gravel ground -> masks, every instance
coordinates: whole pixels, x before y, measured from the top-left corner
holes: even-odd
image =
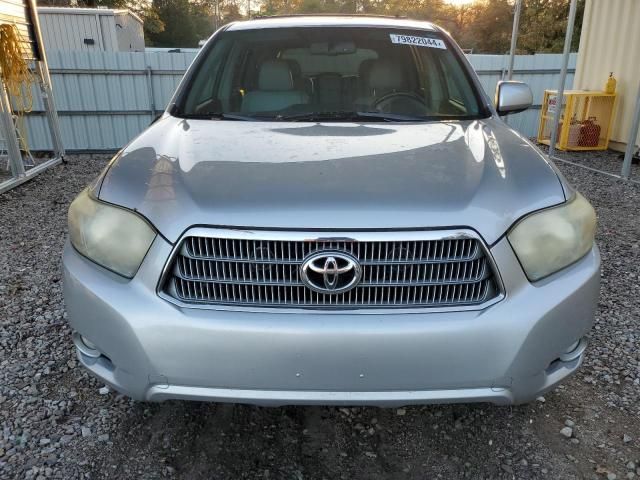
[[[0,478],[183,478],[194,479],[283,478],[288,479],[319,478],[447,478],[640,478],[640,354],[637,347],[640,336],[640,187],[565,164],[558,164],[570,180],[594,203],[600,217],[598,240],[603,256],[602,295],[586,361],[581,371],[563,386],[532,404],[510,408],[479,405],[408,407],[403,409],[294,407],[274,408],[178,402],[159,404],[136,403],[106,390],[79,367],[75,359],[61,296],[60,256],[66,228],[66,210],[71,199],[104,167],[106,157],[75,157],[0,198],[0,465]],[[567,157],[618,172],[617,155],[606,152],[584,160],[584,154]],[[640,168],[634,166],[634,177],[640,180]]]

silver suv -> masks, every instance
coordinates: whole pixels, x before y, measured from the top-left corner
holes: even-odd
[[[499,83],[494,104],[487,99],[463,53],[443,30],[428,23],[377,17],[276,17],[232,24],[218,31],[201,50],[162,117],[115,156],[101,176],[76,198],[69,210],[70,239],[64,253],[65,298],[79,360],[88,370],[113,388],[139,400],[191,399],[266,404],[363,404],[384,405],[485,401],[499,404],[528,402],[572,374],[581,364],[599,293],[599,254],[594,242],[595,212],[533,144],[507,126],[498,116],[528,108],[532,92],[519,82]]]

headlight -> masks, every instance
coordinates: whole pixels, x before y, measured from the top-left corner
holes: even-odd
[[[68,217],[70,240],[73,245],[80,253],[96,263],[123,276],[130,278],[134,276],[151,245],[156,235],[154,229],[140,216],[128,210],[97,201],[90,197],[85,189],[72,203],[69,209]]]
[[[515,225],[509,233],[508,238],[529,280],[534,281],[547,276],[573,263],[585,255],[592,247],[594,240],[596,225],[596,215],[594,209],[582,195],[576,193],[575,198],[569,202],[557,207],[548,209],[529,215]]]

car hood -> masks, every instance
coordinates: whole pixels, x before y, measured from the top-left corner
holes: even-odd
[[[165,115],[125,148],[110,165],[100,186],[99,199],[141,212],[172,243],[191,225],[285,229],[324,229],[335,230],[469,227],[476,230],[491,245],[519,218],[531,211],[565,202],[564,190],[556,171],[530,142],[496,119],[419,123],[309,123],[188,120]]]

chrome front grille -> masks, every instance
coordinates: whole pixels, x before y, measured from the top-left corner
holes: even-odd
[[[480,305],[500,295],[493,268],[480,239],[460,233],[442,232],[408,232],[351,234],[347,237],[311,238],[309,233],[251,232],[200,229],[197,233],[183,239],[169,265],[162,286],[163,293],[181,303],[207,305],[226,305],[266,307],[341,308],[443,307]],[[303,283],[300,270],[305,259],[314,253],[323,251],[345,253],[355,258],[361,266],[362,277],[356,287],[344,293],[318,293]]]

